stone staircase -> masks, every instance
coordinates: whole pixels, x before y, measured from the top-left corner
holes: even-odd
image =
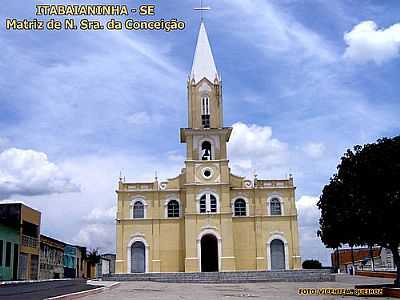
[[[234,283],[257,282],[314,282],[335,281],[335,277],[330,270],[293,270],[271,271],[249,271],[227,272],[202,272],[186,273],[182,272],[172,273],[140,273],[104,275],[102,280],[109,281],[148,281],[161,282],[184,283]]]

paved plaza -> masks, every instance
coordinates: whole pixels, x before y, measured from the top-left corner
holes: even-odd
[[[85,300],[97,300],[116,299],[120,300],[129,299],[138,299],[142,300],[149,299],[153,300],[158,299],[166,300],[173,299],[204,299],[208,300],[217,299],[232,299],[247,298],[270,299],[336,299],[341,298],[346,299],[373,299],[365,297],[352,297],[348,296],[344,297],[324,296],[298,296],[298,288],[353,288],[355,284],[393,283],[393,280],[344,275],[338,275],[335,282],[288,282],[290,283],[278,282],[248,283],[238,284],[194,284],[172,283],[142,282],[123,282],[117,287],[104,293],[82,298]]]

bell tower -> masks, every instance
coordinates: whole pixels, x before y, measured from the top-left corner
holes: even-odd
[[[188,96],[188,128],[181,128],[181,142],[187,143],[187,161],[216,161],[227,160],[226,144],[228,141],[232,129],[223,127],[223,110],[222,83],[216,67],[204,22],[201,21],[191,72],[188,78],[187,84]]]
[[[180,134],[182,143],[186,143],[187,154],[186,155],[184,176],[185,196],[185,243],[186,247],[185,272],[194,272],[203,270],[199,241],[197,237],[209,228],[219,228],[219,233],[215,233],[214,238],[218,239],[219,259],[218,266],[213,266],[218,270],[235,270],[235,260],[233,250],[232,219],[232,213],[230,201],[230,173],[227,154],[227,145],[233,128],[223,126],[223,108],[222,83],[216,67],[204,23],[202,20],[200,27],[191,72],[187,81],[188,99],[188,128],[181,128]]]

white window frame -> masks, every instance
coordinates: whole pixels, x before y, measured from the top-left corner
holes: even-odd
[[[201,101],[202,115],[210,115],[210,99],[208,95],[205,95],[201,97]]]
[[[280,240],[283,242],[284,246],[285,266],[285,270],[289,270],[289,256],[288,243],[284,236],[281,234],[273,234],[267,241],[266,246],[267,254],[266,252],[267,260],[267,270],[271,270],[271,242],[276,239]]]
[[[249,216],[249,208],[250,208],[248,199],[245,197],[241,196],[237,196],[231,200],[232,216],[235,217],[244,217]],[[237,199],[241,199],[245,201],[246,207],[246,215],[244,216],[236,216],[235,213],[235,203]]]
[[[198,213],[203,215],[208,214],[213,214],[220,213],[220,200],[218,194],[215,193],[210,191],[206,191],[197,195],[196,199],[197,205],[197,211]],[[204,213],[200,213],[200,200],[204,194],[205,196],[206,194],[206,212]],[[210,195],[212,195],[216,198],[217,206],[217,211],[215,212],[211,212],[211,206]]]
[[[182,215],[182,208],[181,203],[179,199],[174,197],[173,197],[166,199],[164,202],[164,217],[168,219],[173,219],[180,218]],[[168,217],[168,203],[173,200],[174,200],[178,202],[179,208],[179,216],[177,217]]]
[[[142,220],[147,218],[147,207],[148,205],[144,198],[145,197],[139,197],[141,198],[136,198],[132,199],[129,207],[130,211],[130,219],[137,220]],[[133,214],[134,204],[137,202],[141,202],[143,205],[144,210],[144,214],[143,218],[134,218],[134,212]]]
[[[196,241],[197,245],[197,253],[199,265],[199,272],[201,272],[201,241],[202,237],[209,234],[214,236],[217,238],[218,256],[218,271],[221,271],[222,253],[222,240],[221,236],[216,230],[210,229],[204,229],[204,230],[200,232],[198,236]]]
[[[127,246],[127,273],[131,273],[131,249],[132,245],[136,242],[141,242],[144,244],[145,248],[145,273],[148,273],[149,271],[149,263],[148,265],[149,259],[149,245],[143,236],[138,236],[133,236]]]
[[[267,207],[267,215],[269,216],[276,217],[283,216],[285,215],[284,202],[281,196],[276,194],[272,194],[274,195],[270,195],[267,199],[267,203],[266,201]],[[271,215],[271,208],[270,210],[271,201],[272,199],[276,199],[275,198],[279,200],[281,208],[281,214],[279,215]]]

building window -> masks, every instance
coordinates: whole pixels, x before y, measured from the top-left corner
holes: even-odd
[[[241,199],[237,199],[234,203],[234,215],[237,216],[246,216],[246,204],[245,200]]]
[[[203,115],[207,115],[211,114],[209,112],[209,98],[208,96],[204,96],[203,98],[202,96],[202,113]]]
[[[212,160],[212,151],[211,143],[208,141],[204,141],[201,147],[202,155],[201,159],[204,160]]]
[[[177,200],[172,200],[168,202],[167,208],[168,212],[167,211],[168,217],[179,217],[179,204]]]
[[[210,195],[210,212],[217,212],[217,201],[214,195]]]
[[[270,202],[270,215],[282,215],[282,212],[280,200],[277,198],[272,198]]]
[[[11,242],[6,242],[6,254],[5,263],[5,267],[10,267],[11,265]]]
[[[144,204],[142,202],[138,201],[137,200],[134,204],[133,209],[133,218],[144,218]]]
[[[202,126],[205,128],[210,128],[210,118],[209,101],[209,97],[205,96],[203,97],[202,98]]]
[[[207,202],[206,199],[206,195],[203,195],[200,199],[200,213],[206,213]]]
[[[211,194],[205,194],[201,196],[200,201],[200,213],[205,213],[209,212],[212,213],[216,213],[218,209],[216,208],[218,207],[217,200],[215,196]]]
[[[3,240],[0,240],[0,266],[4,265],[3,264]]]

